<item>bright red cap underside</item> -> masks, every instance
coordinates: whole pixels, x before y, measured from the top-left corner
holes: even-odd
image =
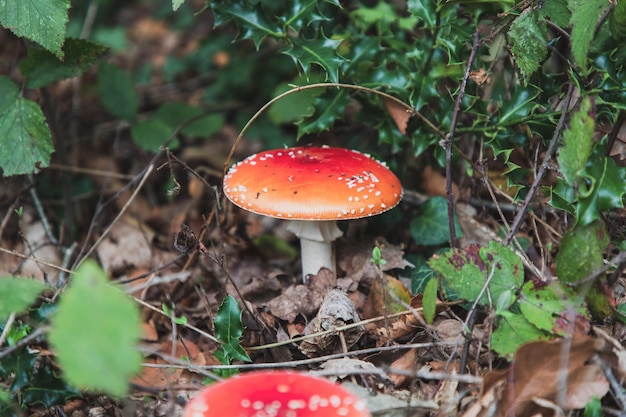
[[[273,217],[300,220],[337,220],[361,218],[379,214],[392,208],[399,203],[402,196],[402,187],[398,178],[384,165],[367,155],[348,149],[325,147],[297,147],[267,151],[253,155],[238,163],[229,170],[224,179],[224,193],[234,204],[249,211]]]
[[[338,416],[349,417],[371,417],[364,401],[340,386],[326,380],[295,372],[285,371],[259,371],[229,378],[222,382],[211,385],[199,392],[197,396],[187,404],[183,417],[334,417]]]

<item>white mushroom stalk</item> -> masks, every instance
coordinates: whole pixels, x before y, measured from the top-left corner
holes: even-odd
[[[296,147],[262,152],[251,156],[233,166],[226,174],[223,185],[224,193],[231,202],[243,209],[259,214],[293,221],[288,228],[300,238],[303,273],[303,280],[310,274],[317,274],[320,268],[324,267],[336,272],[332,242],[342,234],[336,224],[336,220],[347,220],[373,216],[389,210],[398,204],[402,196],[402,187],[399,180],[385,165],[362,153],[348,149],[325,147]]]

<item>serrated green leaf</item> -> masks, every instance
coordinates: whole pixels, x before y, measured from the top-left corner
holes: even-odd
[[[437,279],[430,279],[426,285],[423,293],[423,297],[422,301],[424,317],[428,324],[432,324],[435,316],[436,312],[437,295],[438,283]]]
[[[142,356],[137,346],[141,335],[141,320],[138,308],[128,296],[119,288],[111,284],[104,272],[94,260],[86,260],[78,267],[69,287],[61,297],[58,310],[52,318],[49,340],[53,347],[65,379],[74,386],[92,391],[103,392],[116,396],[124,395],[127,391],[129,378],[138,372],[141,366]]]
[[[515,353],[520,346],[525,343],[540,340],[547,340],[552,337],[550,334],[537,328],[520,314],[516,314],[509,311],[504,311],[499,314],[497,322],[497,328],[492,334],[490,346],[499,355],[508,359],[512,359]]]
[[[18,392],[29,384],[38,355],[32,354],[22,350],[18,350],[5,357],[0,363],[0,374],[6,379],[12,377],[11,390],[13,392]]]
[[[337,49],[342,41],[326,38],[310,40],[294,39],[290,48],[284,53],[294,59],[297,64],[301,67],[305,75],[309,74],[311,65],[316,64],[325,70],[327,79],[334,83],[339,83],[339,69],[345,59],[338,56]]]
[[[41,282],[26,278],[21,278],[6,276],[0,278],[0,322],[5,321],[11,313],[21,313],[28,307],[34,303],[40,293],[46,290],[48,286]]]
[[[511,51],[522,74],[526,79],[532,75],[540,66],[547,56],[548,51],[547,46],[547,26],[545,21],[539,19],[539,12],[533,8],[529,8],[525,10],[515,19],[508,32],[508,37],[511,43]]]
[[[315,133],[330,129],[335,121],[343,117],[346,106],[350,103],[350,98],[346,90],[342,89],[337,92],[334,91],[326,93],[316,99],[315,103],[316,113],[312,116],[296,123],[298,127],[297,139],[309,133]]]
[[[127,120],[133,120],[137,114],[139,106],[139,98],[137,94],[134,90],[134,86],[129,74],[113,64],[104,61],[100,63],[98,70],[98,92],[105,109],[114,116]]]
[[[53,82],[69,78],[80,75],[88,69],[102,53],[106,51],[107,47],[84,39],[78,39],[68,38],[63,46],[64,57],[62,62],[55,55],[45,50],[34,47],[29,48],[28,58],[20,62],[20,69],[26,80],[26,84],[28,88],[40,88]]]
[[[5,77],[0,77],[0,97],[5,90],[9,96],[0,99],[0,137],[3,143],[0,147],[0,167],[3,171],[3,176],[8,176],[35,173],[49,165],[51,155],[54,150],[51,135],[41,108],[34,102],[15,95],[14,90],[7,82]]]
[[[420,214],[411,221],[410,226],[410,232],[413,239],[418,245],[440,245],[449,241],[450,237],[450,233],[448,220],[447,201],[444,197],[438,196],[429,199],[420,207]],[[455,229],[458,237],[462,236],[461,228],[456,217],[456,212],[454,215]]]
[[[65,26],[69,20],[68,15],[71,0],[0,0],[0,24],[20,37],[25,37],[39,44],[49,51],[56,55],[59,59],[63,58],[62,46],[64,42]]]
[[[433,269],[441,275],[442,287],[447,296],[453,299],[464,299],[471,303],[477,300],[490,275],[491,279],[488,288],[477,302],[486,306],[496,303],[501,294],[507,291],[516,292],[522,285],[524,276],[522,263],[518,256],[509,248],[496,241],[491,241],[487,247],[482,247],[474,244],[462,249],[452,249],[440,255],[435,255],[430,259],[429,264]]]
[[[4,76],[0,76],[0,114],[4,112],[6,108],[12,106],[14,102],[18,99],[20,93],[17,85],[11,81],[9,77]]]
[[[557,280],[546,286],[537,288],[532,281],[528,281],[522,288],[518,302],[520,310],[525,318],[536,327],[542,330],[556,335],[563,336],[571,333],[571,327],[578,316],[583,318],[588,315],[580,296],[575,293],[572,289],[562,286]]]
[[[588,69],[588,54],[592,43],[599,18],[604,11],[611,6],[609,1],[568,0],[568,7],[572,14],[570,22],[572,26],[571,41],[572,54],[582,73],[587,75]]]
[[[609,237],[603,222],[599,221],[590,224],[576,227],[565,234],[562,239],[559,251],[556,257],[556,271],[560,281],[567,283],[575,283],[591,274],[595,270],[603,267],[603,261],[604,253],[609,242]]]
[[[591,153],[593,145],[593,135],[595,127],[595,107],[593,99],[587,95],[583,99],[578,110],[574,113],[570,121],[568,129],[563,133],[562,146],[559,151],[558,158],[561,172],[569,185],[576,188],[580,176],[586,165]]]

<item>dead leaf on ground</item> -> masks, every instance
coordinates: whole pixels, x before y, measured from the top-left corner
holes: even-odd
[[[335,382],[348,378],[350,375],[359,374],[359,379],[365,381],[365,386],[374,387],[381,389],[393,385],[392,379],[388,376],[379,368],[370,362],[352,358],[329,359],[320,366],[322,370],[333,373],[333,376],[327,378],[332,381]],[[312,374],[316,374],[313,370]]]
[[[153,260],[150,242],[153,234],[144,228],[139,227],[135,221],[123,218],[112,227],[109,233],[96,248],[97,255],[104,270],[108,275],[112,275],[125,271],[123,270],[130,267],[141,268],[149,268]]]
[[[411,296],[409,290],[405,288],[401,281],[384,273],[385,287],[383,291],[381,279],[374,280],[370,289],[367,300],[363,308],[363,318],[366,319],[381,316],[385,314],[391,314],[405,311],[410,302]],[[396,319],[389,319],[389,324]]]
[[[359,322],[360,318],[353,303],[341,289],[332,289],[325,297],[316,316],[309,324],[305,330],[305,335],[313,334],[344,326],[348,324]],[[331,333],[312,337],[302,341],[299,347],[302,352],[310,357],[315,357],[327,354],[345,352],[359,340],[363,331],[363,326],[356,327],[344,330],[339,333]]]
[[[368,283],[379,277],[380,270],[371,260],[373,247],[377,244],[381,249],[381,258],[385,260],[386,264],[381,266],[382,271],[389,271],[393,269],[402,269],[413,265],[404,259],[404,247],[401,245],[394,245],[388,242],[383,238],[379,238],[367,244],[362,244],[355,242],[339,245],[337,251],[337,262],[339,269],[345,272],[346,278],[351,279],[354,283],[364,282]]]
[[[317,275],[310,278],[309,285],[302,284],[289,287],[279,296],[270,301],[267,305],[271,313],[277,317],[290,323],[293,323],[299,314],[308,319],[312,317],[318,310],[321,305],[325,295],[331,290],[334,277],[331,271],[323,268]]]
[[[485,375],[482,398],[466,412],[465,417],[487,415],[486,412],[496,417],[507,417],[512,413],[518,417],[542,415],[548,403],[557,403],[561,395],[564,402],[561,406],[566,410],[582,408],[594,396],[601,398],[608,392],[609,385],[599,366],[595,364],[588,364],[589,359],[605,345],[603,341],[586,336],[574,336],[572,340],[541,341],[529,343],[521,346],[516,353],[511,366],[508,370],[491,372]],[[496,411],[493,415],[485,409],[477,410],[480,404],[486,404],[485,398],[496,399]],[[564,371],[567,377],[564,386],[560,378]]]

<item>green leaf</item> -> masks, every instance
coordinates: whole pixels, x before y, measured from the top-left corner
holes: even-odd
[[[41,404],[48,408],[57,405],[65,404],[72,397],[76,398],[81,396],[80,392],[75,388],[70,385],[61,378],[55,375],[53,371],[47,367],[39,367],[30,378],[28,386],[22,391],[22,403],[32,405],[37,404]]]
[[[587,225],[578,226],[568,232],[563,236],[559,250],[556,259],[556,272],[561,282],[570,283],[574,284],[588,276],[594,271],[603,266],[604,253],[609,243],[609,237],[603,222],[598,221]]]
[[[315,103],[316,112],[313,116],[297,122],[298,130],[297,137],[298,139],[304,135],[310,133],[315,133],[330,129],[335,121],[343,116],[346,107],[350,101],[350,97],[344,88],[337,92],[333,91],[326,93],[318,98]]]
[[[0,148],[0,167],[3,171],[3,176],[7,176],[34,173],[49,165],[50,156],[54,150],[51,135],[40,107],[34,102],[21,97],[16,94],[17,87],[6,77],[0,77],[0,134],[3,144]]]
[[[196,118],[194,121],[188,124],[182,129],[181,133],[190,136],[207,138],[218,132],[223,125],[224,121],[223,115],[218,113],[208,113],[201,108],[192,106],[186,103],[174,102],[162,104],[152,117],[162,122],[171,128],[172,131],[187,122],[192,118]]]
[[[134,124],[131,128],[131,134],[134,142],[140,147],[151,152],[157,152],[166,141],[174,132],[174,128],[170,126],[165,122],[156,118],[152,118]],[[177,139],[173,139],[168,146],[171,149],[175,149],[178,147],[179,143]]]
[[[450,235],[448,220],[447,201],[444,197],[437,196],[429,199],[421,206],[419,216],[415,217],[410,223],[410,232],[413,239],[418,245],[440,245],[449,241]],[[455,213],[454,215],[455,229],[458,237],[462,236],[462,232]]]
[[[584,410],[583,417],[602,417],[604,416],[602,403],[600,398],[594,396],[586,403]]]
[[[177,11],[180,7],[185,1],[186,0],[172,0],[172,7],[173,11]]]
[[[315,101],[325,90],[321,88],[315,88],[300,91],[290,94],[282,98],[273,104],[268,111],[268,115],[274,123],[279,124],[296,122],[311,116],[315,113]],[[307,83],[306,77],[301,76],[289,84],[282,84],[274,91],[273,95],[277,96],[293,88],[293,85],[302,85]],[[316,74],[311,74],[309,82],[314,83],[322,81]]]
[[[70,0],[0,0],[0,24],[20,37],[25,37],[39,44],[49,51],[56,55],[59,59],[63,58],[62,46],[64,42],[65,26],[68,21],[68,10],[70,6]]]
[[[141,336],[141,320],[138,308],[128,296],[119,288],[109,283],[104,271],[92,260],[86,260],[78,268],[69,287],[61,297],[58,310],[53,317],[49,338],[66,380],[78,388],[121,396],[127,392],[129,378],[138,372],[141,365],[142,357],[137,345]]]
[[[325,70],[326,78],[333,83],[339,83],[339,68],[345,60],[337,55],[337,48],[343,41],[325,38],[310,40],[294,39],[290,48],[284,53],[293,58],[302,69],[305,75],[309,74],[311,65],[316,64]]]
[[[4,322],[11,313],[20,313],[34,303],[40,293],[46,290],[48,286],[41,282],[26,278],[21,278],[6,276],[0,278],[0,322]]]
[[[460,249],[451,249],[441,255],[434,255],[429,262],[430,266],[441,275],[442,287],[446,296],[452,299],[464,299],[471,303],[477,299],[489,276],[493,273],[487,290],[478,301],[479,304],[487,306],[496,303],[502,293],[509,291],[515,292],[522,286],[524,274],[521,259],[509,248],[496,241],[491,241],[487,247],[482,247],[476,244]]]
[[[613,159],[604,156],[602,147],[597,147],[588,162],[585,172],[585,176],[591,184],[587,193],[579,198],[579,203],[577,206],[576,218],[577,224],[586,225],[602,218],[602,213],[612,209],[624,207],[624,196],[626,193],[626,168],[617,166]]]
[[[423,295],[423,311],[425,320],[428,324],[432,324],[436,313],[437,293],[438,285],[438,281],[435,279],[430,279],[426,285]]]
[[[565,28],[569,25],[571,14],[567,6],[567,0],[552,0],[548,1],[545,1],[541,9],[541,13],[544,19],[549,19],[561,28]]]
[[[571,41],[572,54],[582,73],[586,75],[588,71],[588,56],[599,18],[604,11],[611,6],[609,1],[568,0],[568,6],[572,14],[570,22],[572,26]]]
[[[428,0],[408,0],[408,10],[412,15],[416,17],[424,23],[425,27],[431,30],[435,30],[437,23],[437,14],[435,8],[435,2]]]
[[[139,106],[139,98],[137,94],[134,90],[134,85],[128,73],[113,64],[102,61],[98,69],[98,92],[102,102],[106,110],[113,115],[122,119],[129,120],[134,119],[137,114]]]
[[[107,47],[84,39],[76,39],[68,38],[63,46],[64,57],[62,61],[58,59],[56,55],[36,47],[29,47],[28,58],[20,62],[20,69],[26,80],[26,84],[28,88],[39,88],[47,85],[53,82],[73,77],[80,75],[90,68],[95,61],[102,53],[106,51]]]
[[[547,340],[551,338],[550,334],[537,328],[521,315],[513,313],[510,311],[504,311],[499,314],[497,322],[497,328],[493,333],[491,339],[491,348],[501,356],[511,360],[514,354],[521,345],[525,343],[540,340]]]
[[[626,38],[626,1],[619,1],[614,3],[614,7],[609,22],[609,27],[612,37],[617,40],[620,41]]]
[[[508,32],[508,37],[511,44],[511,50],[523,76],[527,79],[538,69],[547,56],[547,26],[545,21],[539,19],[539,13],[533,8],[527,8],[515,19]]]
[[[573,187],[577,187],[578,180],[584,170],[591,153],[593,145],[593,135],[595,127],[595,109],[594,100],[587,95],[582,101],[580,107],[573,115],[569,123],[569,127],[563,134],[562,146],[559,151],[558,160],[562,174],[569,185]]]
[[[250,358],[246,352],[241,346],[239,340],[243,333],[243,324],[241,318],[242,313],[237,302],[232,296],[228,295],[221,304],[214,322],[216,338],[224,343],[221,346],[222,351],[218,357],[223,363],[227,364],[234,360],[239,360],[249,362]]]
[[[285,36],[283,29],[277,20],[267,16],[261,6],[262,2],[241,2],[219,1],[212,1],[211,6],[214,12],[215,22],[216,27],[233,19],[240,30],[238,37],[244,39],[251,39],[258,49],[262,40],[267,36],[282,38]]]
[[[570,333],[575,320],[579,317],[585,318],[588,315],[580,296],[578,296],[572,289],[562,286],[557,280],[544,287],[536,287],[534,283],[530,281],[523,286],[518,301],[520,309],[524,317],[537,328],[556,335],[564,336]]]

